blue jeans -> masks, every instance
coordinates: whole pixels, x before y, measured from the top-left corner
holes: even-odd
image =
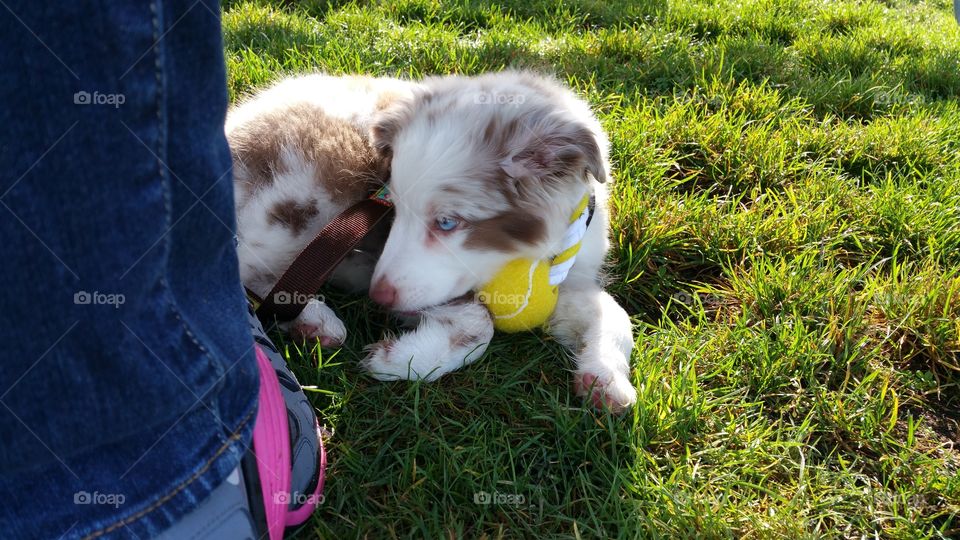
[[[222,126],[227,102],[218,4],[214,1],[172,0],[50,3],[27,0],[4,0],[0,7],[0,256],[3,266],[0,290],[0,535],[4,538],[151,537],[184,514],[235,469],[250,440],[255,413],[258,379],[236,261],[231,162]]]

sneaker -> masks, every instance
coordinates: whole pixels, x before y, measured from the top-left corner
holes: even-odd
[[[195,509],[157,537],[165,540],[214,538],[279,540],[303,524],[322,501],[326,464],[326,456],[320,429],[312,406],[280,353],[266,335],[251,307],[248,311],[249,322],[255,341],[256,357],[260,374],[259,407],[253,433],[253,445],[242,460],[240,466]]]

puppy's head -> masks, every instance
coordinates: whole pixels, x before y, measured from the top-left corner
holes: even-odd
[[[372,279],[371,296],[380,303],[399,311],[416,311],[453,300],[483,285],[507,262],[519,257],[542,258],[555,254],[572,212],[592,181],[604,182],[609,174],[606,158],[606,143],[599,125],[584,102],[552,80],[526,73],[508,72],[473,78],[451,77],[427,80],[421,94],[384,112],[371,129],[375,146],[392,157],[391,194],[396,207],[396,218]]]

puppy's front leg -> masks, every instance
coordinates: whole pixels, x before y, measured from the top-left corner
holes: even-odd
[[[485,307],[477,303],[447,304],[423,311],[419,324],[415,329],[398,337],[383,340],[368,347],[368,355],[363,362],[364,367],[378,380],[417,379],[432,381],[449,372],[471,363],[484,353],[494,333],[491,316]]]
[[[629,362],[633,346],[632,326],[628,316],[621,306],[592,279],[571,275],[561,284],[558,303],[550,322],[550,331],[558,341],[573,351],[576,356],[577,369],[574,376],[574,382],[577,393],[581,395],[589,395],[594,405],[598,407],[605,403],[613,412],[620,412],[636,403],[636,390],[631,382]]]
[[[346,326],[324,302],[312,297],[295,320],[278,324],[280,329],[289,332],[292,337],[305,340],[314,339],[320,339],[322,346],[340,346],[346,339]]]

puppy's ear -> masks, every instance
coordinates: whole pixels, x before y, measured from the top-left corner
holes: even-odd
[[[378,113],[372,126],[370,131],[371,141],[374,147],[383,154],[391,154],[393,143],[397,135],[402,128],[409,121],[410,113],[408,107],[400,106],[396,106]]]
[[[607,175],[603,156],[595,134],[589,127],[578,122],[546,117],[515,130],[511,151],[500,165],[507,175],[515,179],[531,177],[546,181],[554,181],[576,176],[586,180],[585,172],[589,172],[599,182],[605,182]]]
[[[410,121],[418,104],[425,99],[429,99],[429,94],[424,90],[420,90],[412,96],[392,96],[380,99],[384,102],[374,116],[374,120],[370,129],[371,140],[374,147],[384,155],[392,155],[393,145],[397,135]]]

